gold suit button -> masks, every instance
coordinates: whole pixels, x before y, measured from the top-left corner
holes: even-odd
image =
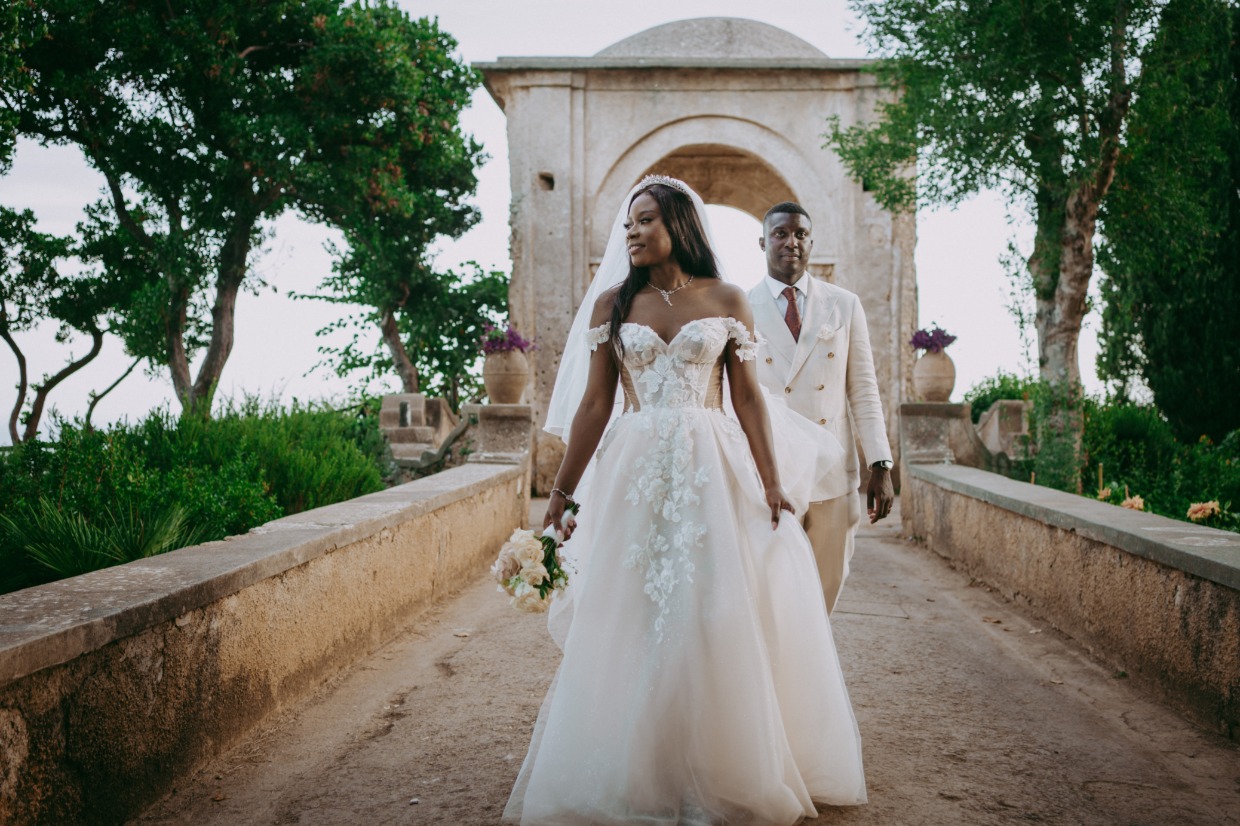
[[[790,387],[785,387],[784,393],[789,394],[792,392],[792,388]]]
[[[819,420],[819,424],[824,426],[827,422],[828,421],[824,418],[823,418]]]
[[[829,359],[833,359],[835,356],[834,352],[829,352],[827,356],[828,358]]]
[[[768,357],[765,359],[765,363],[770,364],[774,363],[773,362],[773,358],[772,357]]]
[[[821,384],[816,388],[820,391],[824,390],[825,389],[825,385],[823,384]]]

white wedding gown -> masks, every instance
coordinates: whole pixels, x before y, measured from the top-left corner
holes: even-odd
[[[620,330],[625,349],[622,376],[627,409],[604,435],[573,538],[564,551],[578,569],[552,609],[552,629],[563,649],[563,660],[539,715],[529,751],[504,814],[505,822],[528,824],[791,824],[816,814],[815,803],[850,805],[866,802],[859,734],[844,684],[811,549],[797,519],[785,514],[775,531],[745,434],[722,406],[722,352],[733,339],[742,358],[752,358],[757,350],[746,327],[731,318],[704,318],[688,323],[669,344],[646,326],[626,322]],[[808,491],[822,430],[788,412],[772,423],[777,436],[804,433],[776,446],[784,488]],[[608,337],[606,325],[589,333],[594,348]]]

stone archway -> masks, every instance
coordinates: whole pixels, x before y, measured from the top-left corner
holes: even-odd
[[[916,322],[913,217],[888,214],[846,174],[837,157],[822,147],[825,117],[837,114],[845,125],[870,117],[882,93],[865,60],[834,60],[788,32],[765,24],[726,17],[674,22],[646,30],[587,58],[505,58],[479,66],[491,94],[507,115],[512,189],[510,310],[514,324],[538,339],[534,372],[527,396],[541,427],[567,330],[604,250],[612,218],[628,189],[651,170],[685,179],[709,202],[734,207],[758,218],[776,201],[797,200],[814,219],[815,245],[810,272],[858,293],[866,310],[892,445],[896,445],[895,413],[911,387],[912,352],[905,344]],[[535,441],[534,487],[547,491],[563,454],[560,440],[540,433]]]

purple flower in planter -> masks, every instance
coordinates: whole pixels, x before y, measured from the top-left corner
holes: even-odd
[[[516,350],[524,353],[536,348],[536,345],[519,334],[516,329],[506,324],[502,329],[488,323],[484,325],[483,335],[480,342],[482,351],[485,355]]]
[[[922,329],[915,332],[909,343],[914,349],[925,350],[931,353],[940,352],[956,340],[956,336],[947,333],[936,325],[931,330]]]

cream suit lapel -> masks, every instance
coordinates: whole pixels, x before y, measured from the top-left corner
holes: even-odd
[[[761,283],[754,289],[752,305],[755,316],[755,325],[767,338],[769,347],[773,353],[781,358],[784,365],[790,365],[793,360],[797,343],[793,338],[783,318],[778,312],[778,308],[765,283]]]
[[[804,315],[802,319],[801,334],[796,344],[787,381],[790,384],[807,360],[817,341],[817,332],[825,317],[824,308],[819,304],[825,297],[826,290],[815,289],[821,285],[815,284],[813,277],[807,272],[801,277],[808,279]]]

